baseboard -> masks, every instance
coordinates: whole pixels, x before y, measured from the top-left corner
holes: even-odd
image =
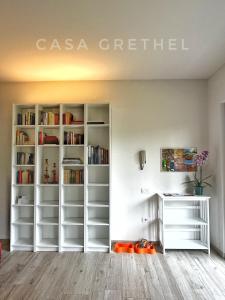
[[[225,253],[215,246],[211,244],[211,249],[212,249],[218,254],[222,257],[225,258]]]
[[[9,251],[10,247],[10,240],[8,239],[0,239],[0,240],[2,243],[2,249],[8,251]]]

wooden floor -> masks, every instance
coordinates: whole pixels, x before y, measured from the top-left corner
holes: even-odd
[[[154,299],[158,300],[163,299],[225,299],[225,261],[214,253],[209,258],[207,254],[201,252],[172,251],[164,256],[162,254],[152,255],[122,254],[110,254],[92,253],[88,254],[78,253],[40,253],[18,252],[11,254],[6,254],[1,261],[0,266],[0,299],[26,299],[30,300],[35,299],[61,299],[70,300],[91,299],[95,300],[108,299],[112,300],[129,299]]]

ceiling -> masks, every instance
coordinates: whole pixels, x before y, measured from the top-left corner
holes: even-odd
[[[217,0],[114,0],[110,1],[104,0],[47,0],[43,1],[31,0],[0,0],[0,81],[37,81],[60,80],[106,80],[153,79],[200,79],[208,78],[221,66],[225,63],[225,0]],[[161,46],[155,45],[161,41]],[[171,51],[171,47],[178,49]],[[113,49],[116,42],[117,48]]]

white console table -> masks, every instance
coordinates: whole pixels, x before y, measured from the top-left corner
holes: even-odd
[[[178,195],[158,194],[159,203],[158,207],[159,229],[159,238],[164,254],[167,249],[185,249],[206,250],[210,255],[210,240],[209,207],[209,201],[210,197],[206,196],[186,196]]]

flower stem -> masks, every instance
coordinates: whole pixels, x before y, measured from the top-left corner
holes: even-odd
[[[202,166],[200,166],[200,185],[202,185]]]

